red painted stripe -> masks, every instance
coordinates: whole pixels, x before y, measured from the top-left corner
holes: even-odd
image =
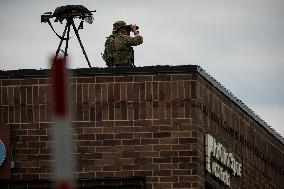
[[[67,181],[58,181],[56,185],[56,188],[59,189],[72,189],[73,188],[71,183]]]
[[[60,117],[64,117],[67,113],[67,107],[66,88],[66,78],[65,67],[65,63],[63,58],[58,58],[54,61],[53,66],[52,74],[53,86],[53,109],[54,115]]]

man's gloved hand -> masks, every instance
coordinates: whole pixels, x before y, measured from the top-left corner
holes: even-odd
[[[130,27],[132,32],[137,31],[137,29],[135,28],[137,28],[136,24],[132,25],[134,24],[130,24]]]

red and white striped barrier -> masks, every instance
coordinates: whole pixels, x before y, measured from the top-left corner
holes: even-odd
[[[53,127],[54,133],[55,147],[54,154],[55,152],[54,170],[55,168],[56,189],[73,189],[72,173],[74,164],[72,151],[73,145],[72,146],[71,126],[71,122],[69,114],[69,108],[68,86],[68,82],[66,74],[65,63],[64,59],[58,58],[53,62],[52,76],[53,86],[52,84],[53,100],[53,106],[54,122]]]

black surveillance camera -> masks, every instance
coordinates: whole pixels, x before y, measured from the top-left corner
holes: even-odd
[[[93,19],[93,15],[92,12],[96,12],[95,10],[93,11],[88,10],[87,8],[81,5],[67,5],[63,6],[57,7],[53,13],[51,12],[47,12],[41,15],[41,22],[49,22],[47,21],[51,18],[55,18],[55,22],[59,21],[61,24],[64,19],[66,19],[79,18],[84,20],[88,22],[88,23],[92,23]]]

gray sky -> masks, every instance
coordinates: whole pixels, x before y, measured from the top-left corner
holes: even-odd
[[[24,1],[16,0],[12,1],[2,0],[0,4],[0,44],[1,70],[49,68],[49,59],[57,48],[59,40],[51,30],[47,24],[40,23],[40,15],[48,11],[53,11],[58,6],[69,4],[82,4],[91,10],[96,9],[95,21],[92,25],[85,24],[84,29],[79,32],[92,66],[101,67],[106,67],[100,55],[103,51],[105,38],[111,33],[113,21],[124,20],[128,23],[135,23],[140,26],[140,32],[144,38],[144,43],[135,49],[135,62],[136,66],[161,65],[177,65],[188,64],[199,65],[240,99],[278,132],[284,136],[284,55],[284,0],[278,0],[184,0],[157,0],[153,1],[147,0],[140,1],[128,0],[109,0],[101,1],[87,0],[83,1],[51,0],[47,1],[29,0]],[[77,41],[75,34],[71,32],[69,55],[70,68],[77,68],[88,67]],[[59,34],[63,32],[63,26],[59,24],[54,25]]]

